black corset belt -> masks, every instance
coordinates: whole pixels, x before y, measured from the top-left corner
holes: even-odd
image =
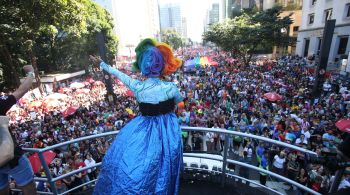
[[[143,116],[155,116],[169,113],[174,111],[175,107],[175,103],[173,97],[172,99],[166,100],[167,101],[160,102],[157,104],[143,103],[139,103],[139,110]]]

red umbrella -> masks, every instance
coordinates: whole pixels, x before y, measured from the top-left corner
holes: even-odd
[[[337,120],[336,124],[335,124],[338,129],[342,131],[350,133],[350,119],[342,119],[338,121]]]
[[[71,106],[67,108],[62,112],[62,113],[64,117],[66,117],[75,113],[79,107],[80,106]]]
[[[126,93],[127,96],[129,97],[133,97],[134,95],[132,91],[130,90],[129,89]]]
[[[34,173],[38,173],[39,172],[42,165],[40,161],[39,155],[36,153],[28,157],[29,160],[33,169]],[[56,155],[56,153],[52,151],[47,151],[43,153],[44,158],[47,165],[49,165],[54,159]]]
[[[279,101],[283,100],[282,99],[282,96],[274,92],[268,92],[270,93],[265,93],[264,96],[265,98],[272,102]]]

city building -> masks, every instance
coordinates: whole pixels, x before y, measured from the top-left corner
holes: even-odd
[[[263,10],[269,9],[278,4],[284,7],[288,7],[289,6],[293,9],[301,9],[303,2],[303,0],[260,0],[260,6],[262,3],[262,7],[259,8]]]
[[[219,3],[215,3],[211,5],[211,6],[206,13],[204,21],[204,31],[207,31],[210,25],[216,23],[220,21],[220,7]]]
[[[209,11],[209,15],[208,18],[209,16],[208,20],[209,18],[208,24],[212,24],[218,22],[219,22],[219,4],[217,3],[213,4],[212,5],[212,6],[210,10]]]
[[[304,0],[303,4],[302,15],[302,24],[299,31],[298,36],[296,54],[307,57],[308,56],[320,54],[319,53],[321,46],[324,26],[326,21],[330,19],[335,19],[336,23],[335,27],[329,55],[329,60],[328,64],[338,64],[343,59],[347,59],[350,49],[349,39],[350,31],[350,0]],[[332,68],[332,65],[327,67]]]
[[[157,0],[127,0],[129,1],[121,0],[93,0],[97,3],[104,7],[106,10],[110,12],[114,19],[115,31],[119,39],[118,51],[118,55],[133,55],[133,52],[136,46],[141,40],[145,38],[152,37],[157,38],[160,34],[160,28],[159,15],[158,4]]]
[[[187,35],[187,20],[184,16],[182,19],[182,36],[185,38],[189,37]]]
[[[302,11],[300,10],[292,10],[290,11],[283,11],[280,15],[280,17],[290,16],[293,21],[293,23],[286,29],[281,29],[281,32],[288,33],[289,37],[294,37],[296,40],[298,36],[298,32],[302,22]],[[274,48],[273,52],[273,56],[280,56],[288,54],[294,54],[296,50],[296,44],[285,47],[280,47]]]
[[[175,4],[171,3],[167,3],[169,4],[161,4],[159,9],[160,21],[160,29],[163,30],[174,30],[180,34],[180,35],[184,36],[183,33],[183,23],[181,9],[180,4],[176,3]]]

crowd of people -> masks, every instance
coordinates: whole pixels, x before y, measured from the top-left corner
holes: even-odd
[[[347,83],[340,83],[338,79],[331,77],[325,82],[333,87],[327,87],[319,99],[312,99],[310,91],[314,80],[314,76],[305,65],[307,60],[297,56],[286,56],[275,61],[265,59],[258,62],[252,61],[249,65],[241,63],[237,60],[233,61],[227,61],[229,54],[201,47],[201,52],[211,56],[219,62],[219,66],[208,66],[195,69],[191,71],[180,71],[167,79],[174,81],[178,86],[184,98],[184,103],[178,106],[177,113],[179,117],[179,123],[184,126],[219,128],[259,135],[299,146],[316,152],[321,155],[325,152],[331,153],[342,140],[342,135],[334,125],[336,121],[348,117],[350,95]],[[68,97],[62,100],[60,105],[49,110],[39,107],[33,109],[20,105],[8,113],[12,121],[10,127],[20,146],[30,148],[42,148],[80,137],[112,131],[118,131],[131,119],[138,114],[138,108],[136,100],[130,95],[126,95],[125,86],[115,85],[116,103],[110,103],[105,100],[105,88],[91,84],[85,87],[90,90],[83,95],[79,95],[76,89],[68,90],[64,92]],[[304,154],[273,145],[237,136],[230,136],[228,146],[235,158],[243,160],[248,163],[257,162],[260,167],[271,170],[307,186],[320,193],[328,191],[333,174],[325,165],[306,163]],[[92,165],[101,161],[113,137],[106,137],[74,144],[54,150],[56,157],[49,167],[55,177],[82,167]],[[209,152],[219,152],[223,150],[226,135],[213,133],[183,132],[184,149],[188,151],[198,150]],[[91,169],[56,182],[59,192],[63,192],[90,180],[95,179],[98,174],[98,169]],[[61,108],[78,105],[79,109],[73,115],[63,116]],[[270,101],[263,95],[268,92],[275,92],[283,96],[281,101]],[[193,49],[181,51],[185,59],[196,57],[200,51]],[[43,182],[37,182],[37,188],[41,191],[51,191],[50,186]],[[342,183],[342,187],[350,187],[348,174]],[[266,175],[262,175],[260,180],[261,184],[266,184]],[[39,177],[46,175],[42,169],[35,174]]]

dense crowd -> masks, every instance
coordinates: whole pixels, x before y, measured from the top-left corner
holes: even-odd
[[[331,77],[327,80],[322,96],[317,99],[312,99],[310,91],[315,77],[306,66],[308,60],[295,56],[287,56],[275,61],[264,59],[251,62],[248,66],[235,60],[224,60],[229,58],[229,54],[204,48],[198,50],[190,49],[181,51],[185,59],[195,57],[200,53],[212,56],[219,62],[220,66],[208,66],[184,72],[180,71],[168,78],[178,85],[184,98],[184,104],[178,107],[179,123],[184,126],[219,128],[250,133],[289,143],[312,150],[321,155],[326,152],[332,153],[337,145],[343,140],[342,134],[335,127],[335,122],[348,116],[350,95],[348,91],[348,83],[340,83],[338,79]],[[117,103],[113,104],[106,102],[104,96],[105,92],[104,87],[98,87],[91,84],[86,86],[89,90],[84,96],[76,93],[78,89],[73,89],[65,92],[69,97],[61,101],[61,105],[48,110],[40,107],[31,110],[22,105],[8,113],[12,120],[10,128],[21,147],[42,148],[84,136],[119,130],[131,119],[138,114],[136,100],[132,97],[125,95],[126,88],[115,84],[116,99]],[[305,185],[319,192],[324,192],[328,190],[334,172],[329,171],[324,165],[306,163],[304,154],[287,149],[237,136],[229,136],[228,144],[234,158],[250,163],[256,162],[261,166]],[[55,177],[79,168],[100,162],[113,138],[107,137],[89,141],[85,141],[54,150],[56,158],[50,165],[50,169]],[[204,133],[183,133],[184,146],[185,150],[197,150],[211,152],[219,152],[223,150],[225,135],[208,132]],[[95,179],[98,173],[98,169],[91,169],[56,182],[59,192],[63,192],[89,180]],[[64,117],[61,112],[61,107],[66,107],[78,104],[79,108],[72,116]],[[284,98],[280,101],[269,101],[263,95],[268,92],[276,92]],[[50,191],[48,184],[39,182],[37,186],[38,190]],[[350,187],[349,176],[342,181],[343,186]],[[39,177],[44,175],[44,170],[35,173]]]

